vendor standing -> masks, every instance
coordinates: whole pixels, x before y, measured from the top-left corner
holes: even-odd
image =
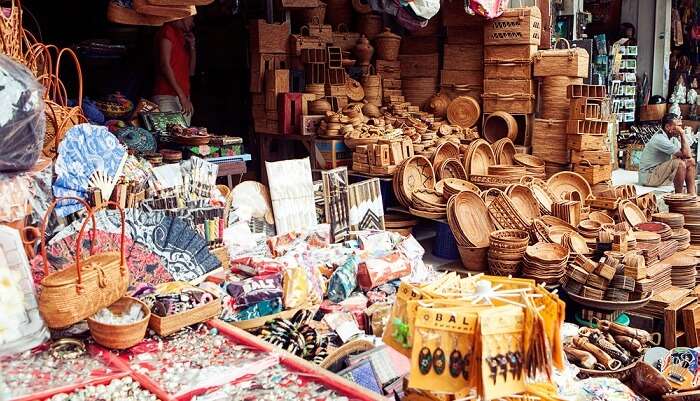
[[[194,24],[192,16],[166,23],[160,29],[157,34],[158,64],[153,93],[153,101],[159,105],[160,112],[182,112],[189,126],[193,111],[193,107],[190,97],[190,77],[195,74],[196,56],[195,38],[192,31]]]
[[[693,139],[684,133],[680,118],[674,114],[666,114],[662,120],[662,129],[655,133],[644,147],[639,165],[639,184],[653,187],[668,185],[672,182],[676,193],[684,193],[684,184],[689,194],[696,195],[695,177],[696,173],[696,164],[690,149]]]

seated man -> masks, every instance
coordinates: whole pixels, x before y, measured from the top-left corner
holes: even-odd
[[[684,134],[680,118],[674,114],[666,114],[662,120],[662,129],[653,135],[643,150],[639,166],[639,184],[653,187],[668,185],[672,182],[676,193],[683,193],[685,185],[689,194],[696,194],[695,178],[696,174],[696,164],[689,146],[694,140]]]

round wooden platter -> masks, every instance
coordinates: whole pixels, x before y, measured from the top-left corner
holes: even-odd
[[[520,184],[516,184],[509,187],[506,191],[506,193],[510,198],[516,208],[517,212],[529,223],[531,223],[533,219],[539,218],[541,214],[538,202],[535,198],[530,188]]]
[[[583,306],[594,309],[610,311],[629,311],[638,309],[644,307],[651,299],[653,295],[653,291],[648,292],[640,300],[628,301],[613,301],[592,299],[572,293],[567,293],[568,297],[573,301]]]
[[[624,201],[619,203],[618,210],[618,214],[622,217],[633,227],[639,224],[648,222],[645,214],[634,202],[628,201]]]
[[[470,191],[464,191],[454,196],[451,200],[451,208],[447,211],[451,216],[447,216],[456,223],[461,236],[465,239],[467,243],[475,247],[483,247],[488,246],[490,233],[495,229],[489,216],[487,207],[484,202],[478,194]]]
[[[548,179],[547,184],[551,192],[563,199],[563,195],[566,193],[578,192],[581,196],[583,200],[587,199],[592,193],[592,189],[588,183],[580,174],[569,171],[563,171],[553,175]]]

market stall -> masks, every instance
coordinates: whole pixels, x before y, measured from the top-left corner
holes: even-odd
[[[550,44],[551,11],[532,7],[483,7],[483,2],[388,2],[288,0],[268,5],[268,19],[250,19],[250,106],[262,164],[258,180],[235,181],[249,159],[241,139],[190,126],[180,112],[157,112],[154,104],[114,95],[93,104],[113,121],[96,124],[82,99],[70,104],[56,70],[72,52],[38,42],[19,25],[0,27],[7,40],[1,43],[0,70],[5,116],[0,122],[0,400],[56,400],[431,400],[695,399],[700,378],[697,324],[700,242],[698,197],[686,194],[638,194],[634,186],[612,183],[619,118],[613,86],[585,84],[591,70],[589,52],[562,39]],[[108,19],[125,24],[159,24],[196,12],[195,3],[179,6],[150,1],[110,2]],[[284,157],[274,162],[270,144],[303,141],[310,157]],[[10,17],[22,16],[17,6]]]

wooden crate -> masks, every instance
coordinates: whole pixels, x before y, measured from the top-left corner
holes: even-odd
[[[400,55],[400,78],[406,78],[435,77],[439,76],[439,54],[435,53],[433,54],[411,55]]]
[[[507,10],[499,17],[485,22],[484,29],[484,44],[489,45],[504,45],[527,44],[540,46],[542,20],[541,22],[541,14],[538,7],[525,7],[523,8],[512,8]]]
[[[511,60],[531,60],[538,50],[537,45],[532,45],[527,44],[523,45],[508,45],[484,46],[484,58],[495,61],[504,62],[508,62]]]
[[[396,61],[380,60],[376,60],[375,65],[376,73],[383,78],[394,79],[401,79],[401,62],[397,60]]]
[[[313,140],[316,163],[316,168],[325,169],[331,169],[343,166],[348,166],[352,164],[352,152],[345,144],[343,140],[338,140],[332,139],[328,140],[320,139]]]
[[[594,135],[607,136],[608,130],[609,121],[601,120],[595,120],[592,119],[588,120],[569,120],[567,127],[567,132],[570,134],[585,134]]]
[[[402,85],[402,83],[401,79],[393,79],[383,78],[382,81],[382,88],[385,90],[400,90]]]
[[[483,46],[479,45],[452,45],[444,44],[443,69],[450,70],[477,71],[483,70]]]
[[[535,112],[535,98],[534,94],[522,93],[498,94],[500,93],[484,93],[482,96],[484,113],[492,113],[498,111],[506,111],[510,113],[529,114]]]
[[[251,20],[249,28],[250,36],[249,45],[250,43],[250,50],[252,54],[266,53],[285,54],[289,53],[289,38],[291,31],[291,26],[289,20],[282,23],[267,23],[264,19]]]
[[[494,60],[484,59],[484,79],[502,79],[506,77],[510,79],[532,79],[532,65],[531,61],[526,59],[520,60],[513,60],[509,62],[499,62]]]
[[[607,165],[611,164],[612,159],[611,152],[606,150],[590,151],[581,151],[571,150],[571,161],[574,165],[580,163],[585,160],[594,165]]]
[[[532,134],[534,122],[534,114],[519,114],[515,113],[511,114],[515,119],[518,126],[518,134],[513,142],[516,146],[516,153],[519,147],[522,149],[527,149],[531,146],[532,140]],[[484,132],[483,127],[483,120],[485,122],[490,113],[484,112],[482,120],[482,132]],[[522,153],[530,153],[527,150]]]
[[[595,165],[583,163],[584,164],[576,164],[574,167],[574,171],[584,177],[589,184],[594,185],[611,179],[612,169],[612,165],[609,164],[605,165]]]
[[[532,154],[541,158],[546,161],[549,166],[549,162],[561,165],[565,165],[569,163],[569,157],[566,144],[567,136],[566,132],[567,120],[548,120],[535,118],[534,121],[532,136]]]
[[[559,76],[563,76],[587,78],[589,74],[589,68],[590,58],[588,52],[582,48],[575,48],[571,49],[559,49],[541,50],[537,52],[533,59],[534,67],[534,76],[538,77]]]
[[[483,45],[483,24],[476,25],[456,26],[446,26],[446,32],[445,43],[452,45]]]
[[[285,69],[289,68],[289,62],[287,54],[251,54],[250,91],[257,93],[262,92],[264,87],[264,78],[267,71],[273,71],[279,69]]]
[[[466,13],[463,0],[444,0],[442,2],[440,12],[442,16],[442,22],[443,26],[447,27],[468,26],[482,29],[485,19],[480,16],[470,15]]]
[[[606,136],[581,134],[576,134],[574,135],[568,135],[567,145],[570,150],[583,151],[593,151],[602,150],[606,149]]]
[[[567,88],[567,96],[569,99],[580,98],[589,98],[602,99],[606,97],[606,87],[602,85],[596,85],[577,84],[573,85],[569,85]]]
[[[278,104],[278,95],[281,93],[285,93],[289,92],[289,70],[281,70],[267,71],[265,78],[265,108],[269,111],[276,111]]]
[[[570,112],[569,117],[572,120],[597,119],[601,119],[601,107],[600,103],[591,102],[586,98],[576,98],[571,100]]]
[[[428,36],[426,37],[405,37],[405,39],[401,41],[400,50],[400,54],[423,54],[438,53],[440,49],[439,41],[437,36]]]
[[[530,94],[535,95],[537,92],[536,85],[536,81],[532,80],[499,79],[486,79],[484,82],[484,93],[502,93],[500,94],[519,93]]]
[[[474,85],[483,86],[484,76],[481,71],[469,71],[453,70],[443,69],[440,73],[440,83],[446,85],[454,84],[467,85]]]

